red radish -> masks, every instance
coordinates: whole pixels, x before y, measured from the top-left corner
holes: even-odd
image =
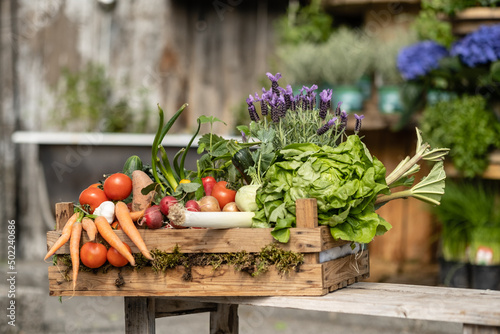
[[[163,223],[163,216],[160,210],[160,206],[158,205],[154,205],[146,209],[144,216],[144,220],[149,229],[157,229],[162,227]]]
[[[217,182],[214,177],[210,176],[208,176],[203,178],[202,177],[202,181],[206,196],[210,196],[212,192],[212,190],[214,186]]]
[[[201,210],[200,206],[196,200],[188,200],[185,205],[186,210],[191,211],[198,212],[202,211]]]
[[[175,197],[171,196],[166,196],[162,198],[159,204],[159,205],[161,212],[162,213],[166,216],[167,216],[169,212],[169,208],[173,205],[178,203],[177,199]]]

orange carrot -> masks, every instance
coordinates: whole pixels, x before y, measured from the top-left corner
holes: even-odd
[[[127,259],[132,266],[135,266],[135,260],[133,256],[121,240],[112,229],[106,218],[102,216],[98,216],[95,220],[95,224],[99,233],[109,244],[111,246],[116,249],[119,253]]]
[[[82,228],[86,231],[90,241],[95,241],[96,236],[97,232],[97,229],[93,220],[87,217],[84,217],[82,221]]]
[[[125,233],[138,248],[145,257],[150,260],[154,260],[150,253],[143,239],[133,221],[131,218],[130,213],[127,206],[124,202],[118,201],[115,206],[115,215],[117,218],[122,229]]]
[[[133,211],[129,213],[132,220],[135,222],[137,221],[144,216],[146,209],[151,205],[147,205],[145,208],[139,211]]]
[[[51,256],[69,240],[71,236],[72,226],[78,219],[79,217],[79,213],[74,213],[68,220],[62,230],[62,234],[49,250],[44,258],[44,261],[48,259]]]
[[[70,249],[71,263],[72,261],[73,280],[73,292],[75,291],[80,262],[79,252],[81,235],[82,231],[82,223],[77,222],[73,224],[71,231]]]

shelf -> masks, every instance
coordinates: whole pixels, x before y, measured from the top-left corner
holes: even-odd
[[[491,25],[500,23],[500,8],[480,7],[475,7],[471,8],[468,8],[455,14],[453,17],[448,17],[445,15],[439,15],[440,19],[448,21],[452,24],[452,30],[454,34],[459,36],[468,34],[478,29],[482,25]]]

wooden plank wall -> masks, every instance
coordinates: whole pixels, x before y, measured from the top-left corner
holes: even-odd
[[[261,90],[260,80],[270,68],[269,62],[273,47],[273,20],[286,11],[286,1],[203,1],[155,0],[117,1],[114,9],[105,11],[98,5],[98,1],[60,1],[22,2],[20,10],[19,21],[21,29],[20,47],[23,51],[19,61],[19,75],[22,79],[20,95],[24,127],[31,130],[46,130],[57,129],[50,114],[55,105],[58,85],[63,69],[82,70],[87,62],[103,64],[114,85],[114,99],[125,97],[132,106],[139,107],[145,100],[150,110],[150,130],[155,129],[158,102],[169,117],[184,103],[189,103],[189,107],[174,127],[173,132],[190,132],[196,125],[196,118],[201,115],[216,115],[227,122],[228,126],[216,125],[215,131],[223,134],[233,131],[236,119],[235,110],[247,96]],[[74,129],[64,129],[78,131],[78,124],[73,124]]]

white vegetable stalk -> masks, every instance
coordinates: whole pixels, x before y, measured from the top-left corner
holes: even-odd
[[[252,219],[255,214],[254,212],[195,212],[186,210],[182,205],[178,204],[170,207],[168,217],[173,224],[185,227],[200,227],[217,229],[238,228],[249,228],[252,224]]]
[[[97,216],[101,216],[105,217],[109,224],[112,224],[114,220],[115,216],[115,204],[111,201],[106,201],[102,203],[95,209],[93,214]]]

